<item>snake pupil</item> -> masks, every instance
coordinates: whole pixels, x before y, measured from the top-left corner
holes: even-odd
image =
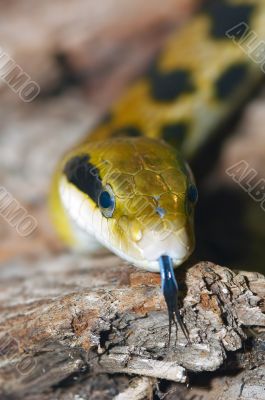
[[[114,203],[112,198],[109,192],[105,191],[102,191],[99,198],[99,203],[100,207],[107,209],[108,208],[112,207]]]
[[[190,185],[188,189],[188,198],[191,203],[194,204],[197,202],[198,198],[198,193],[197,189],[195,185]]]

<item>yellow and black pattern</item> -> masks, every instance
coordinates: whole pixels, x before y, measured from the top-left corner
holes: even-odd
[[[176,265],[188,257],[194,247],[193,220],[193,211],[196,200],[192,198],[193,182],[191,174],[181,156],[175,149],[163,142],[141,136],[140,138],[112,138],[100,141],[86,143],[67,154],[61,165],[62,171],[61,176],[56,178],[56,187],[52,192],[53,197],[57,193],[54,214],[61,218],[58,228],[67,241],[73,241],[73,231],[69,227],[69,217],[84,231],[128,261],[147,269],[158,270],[157,260],[159,255],[155,256],[156,251],[160,252],[159,245],[154,249],[154,243],[163,241],[178,250],[179,257],[175,257]],[[106,188],[110,188],[115,198],[115,209],[111,217],[106,217],[100,206],[99,201],[101,193],[105,193]],[[58,200],[65,205],[58,214]],[[191,193],[188,198],[187,194],[189,189]]]
[[[132,86],[116,105],[112,109],[104,121],[89,135],[88,140],[103,139],[113,136],[147,136],[153,138],[162,138],[174,146],[183,145],[185,154],[190,157],[210,133],[227,114],[232,112],[239,102],[249,91],[261,76],[261,70],[227,35],[228,31],[239,24],[244,23],[256,32],[261,41],[265,36],[265,5],[262,0],[242,0],[224,1],[213,1],[181,31],[172,35],[165,47],[145,76]]]
[[[265,7],[264,0],[211,1],[182,31],[174,33],[144,77],[133,84],[100,124],[87,137],[84,142],[66,155],[59,165],[53,181],[51,196],[51,205],[54,221],[61,236],[70,244],[76,244],[85,233],[85,247],[88,242],[86,234],[92,236],[126,260],[144,268],[159,271],[158,259],[161,254],[168,254],[176,266],[181,264],[190,254],[194,248],[193,213],[197,195],[192,176],[181,155],[190,158],[213,130],[239,103],[262,76],[261,68],[227,35],[228,31],[241,24],[254,31],[261,41],[265,36]],[[158,240],[156,234],[162,227],[168,238]]]
[[[235,108],[262,76],[260,65],[252,61],[252,57],[227,34],[243,24],[243,30],[254,31],[256,37],[265,38],[265,9],[264,0],[211,1],[197,17],[180,32],[174,34],[145,76],[133,85],[114,107],[102,123],[80,144],[62,159],[54,176],[50,198],[53,218],[58,231],[68,244],[88,250],[93,238],[128,262],[150,271],[161,272],[161,286],[168,309],[170,341],[172,323],[179,324],[189,343],[189,333],[181,318],[178,307],[178,288],[173,269],[183,263],[194,250],[194,209],[198,196],[191,172],[183,157],[191,157],[217,125]]]

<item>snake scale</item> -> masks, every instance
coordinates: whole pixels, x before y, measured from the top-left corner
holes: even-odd
[[[61,237],[71,246],[85,250],[92,249],[99,243],[134,265],[147,270],[161,273],[163,291],[169,314],[169,326],[179,323],[188,340],[188,333],[180,317],[177,302],[178,289],[173,269],[184,262],[191,254],[195,246],[194,229],[194,210],[198,195],[192,173],[186,161],[190,160],[223,119],[235,109],[262,77],[261,66],[241,47],[244,41],[246,50],[253,41],[253,31],[256,41],[265,38],[265,0],[227,0],[223,1],[211,1],[181,30],[173,33],[145,75],[129,87],[127,91],[105,117],[85,139],[63,157],[54,175],[50,199],[54,223]],[[255,55],[257,61],[263,50],[258,48]]]

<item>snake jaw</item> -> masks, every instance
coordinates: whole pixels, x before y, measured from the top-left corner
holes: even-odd
[[[174,231],[168,232],[164,236],[163,232],[156,232],[149,230],[144,231],[142,239],[137,244],[141,250],[143,257],[147,260],[159,260],[160,257],[166,254],[172,259],[174,266],[181,265],[189,256],[192,252],[194,248],[194,240],[193,236],[189,234],[189,229],[185,226],[175,233]]]
[[[179,291],[176,279],[175,278],[172,260],[168,255],[163,255],[159,257],[159,261],[161,277],[161,286],[162,290],[167,306],[168,310],[169,324],[169,334],[168,347],[170,344],[172,323],[174,323],[177,331],[178,325],[179,325],[183,333],[189,344],[190,344],[189,334],[187,329],[181,317],[178,306],[178,291]]]

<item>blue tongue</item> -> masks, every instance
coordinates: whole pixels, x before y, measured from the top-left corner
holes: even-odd
[[[188,331],[182,320],[181,316],[179,312],[178,303],[178,286],[175,278],[172,260],[169,256],[165,255],[159,256],[159,261],[161,277],[162,281],[161,286],[162,290],[167,306],[168,310],[169,322],[169,340],[168,344],[170,345],[171,333],[172,323],[174,323],[177,329],[179,324],[188,342],[190,343]]]

